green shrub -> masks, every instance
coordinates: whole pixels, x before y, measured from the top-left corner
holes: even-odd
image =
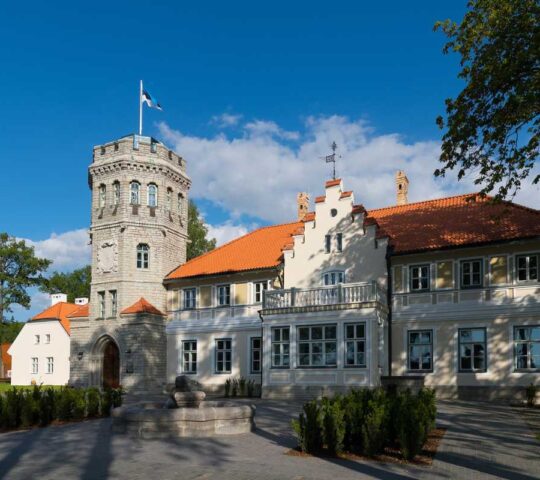
[[[39,401],[39,405],[40,417],[39,422],[40,426],[45,426],[51,423],[51,422],[56,416],[56,411],[55,402],[56,398],[55,391],[51,388],[47,388],[41,391]]]
[[[110,416],[111,410],[113,406],[112,395],[112,390],[109,388],[105,388],[101,393],[101,415],[104,416]]]
[[[230,395],[231,387],[231,383],[232,383],[230,378],[227,378],[225,382],[224,388],[225,392],[225,397],[229,397]]]
[[[421,450],[426,438],[427,433],[424,409],[421,404],[418,397],[413,396],[407,392],[403,397],[401,402],[399,428],[398,435],[401,453],[406,460],[412,460]]]
[[[100,411],[100,391],[96,388],[88,388],[86,391],[86,416],[90,418],[98,416]]]
[[[121,387],[117,388],[112,390],[112,404],[113,408],[121,407],[122,403],[122,397],[124,392],[123,391]]]
[[[526,389],[526,396],[527,406],[530,407],[534,407],[536,399],[537,392],[537,388],[532,382]]]
[[[237,379],[233,379],[232,381],[231,388],[231,393],[232,397],[236,397],[238,393],[239,385],[239,383]]]
[[[321,410],[316,400],[313,400],[303,405],[303,412],[299,414],[299,419],[292,422],[293,428],[298,438],[299,446],[303,452],[315,454],[321,452],[323,444],[322,441],[323,437],[322,433]]]
[[[5,428],[11,429],[20,427],[21,421],[21,413],[23,398],[23,394],[22,390],[18,390],[13,388],[6,392],[4,397],[3,408],[4,412],[2,416],[4,419],[5,424]]]
[[[24,427],[30,427],[38,424],[40,419],[40,405],[39,400],[36,400],[35,395],[31,392],[27,392],[22,396],[21,419],[21,425]]]
[[[385,428],[387,412],[384,394],[380,393],[368,401],[362,429],[362,442],[363,452],[367,455],[374,455],[379,453],[383,450],[386,440]]]
[[[72,389],[65,387],[57,392],[56,411],[56,415],[59,420],[64,421],[70,421],[73,417],[73,398]]]
[[[343,452],[345,433],[346,432],[345,425],[344,413],[342,406],[341,398],[337,397],[331,400],[324,398],[322,404],[323,428],[324,442],[329,452],[334,454]]]
[[[348,395],[342,398],[345,421],[345,431],[344,446],[347,451],[356,452],[362,452],[362,427],[364,420],[367,394],[365,390],[351,390]]]
[[[245,396],[246,394],[246,380],[244,377],[240,377],[238,381],[239,395],[241,396]]]
[[[84,418],[85,414],[86,407],[85,396],[85,389],[71,389],[72,405],[72,415],[74,420],[80,420]]]
[[[247,396],[250,398],[254,396],[255,392],[255,384],[254,380],[249,380],[246,385],[247,391]]]
[[[427,432],[428,432],[435,428],[436,422],[436,397],[434,389],[426,388],[422,388],[418,393],[418,399],[423,409],[423,415],[425,415],[425,420],[426,428]]]

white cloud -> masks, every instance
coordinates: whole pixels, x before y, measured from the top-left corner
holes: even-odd
[[[221,224],[215,225],[206,224],[208,231],[208,238],[215,238],[217,241],[217,246],[221,245],[241,236],[256,228],[258,225],[249,225],[235,224],[231,221],[227,221]]]
[[[376,208],[395,204],[394,176],[397,169],[405,170],[410,181],[409,200],[416,201],[478,190],[471,180],[456,182],[453,172],[445,179],[434,179],[433,172],[439,163],[440,143],[432,140],[408,142],[397,133],[378,134],[364,121],[335,115],[327,117],[308,117],[300,134],[288,135],[274,122],[260,121],[248,123],[234,136],[218,135],[210,138],[186,135],[162,122],[159,126],[162,135],[188,162],[188,172],[193,181],[191,194],[196,198],[204,198],[212,201],[229,211],[233,219],[245,213],[272,222],[291,221],[295,216],[297,191],[308,191],[312,198],[323,193],[325,180],[330,177],[331,167],[325,163],[323,157],[330,153],[330,144],[335,140],[338,145],[337,173],[343,179],[345,188],[354,190],[356,203],[362,203],[368,208]],[[515,200],[538,208],[538,187],[526,187]]]
[[[216,125],[220,128],[227,128],[235,126],[238,124],[242,117],[242,115],[238,114],[222,113],[224,114],[212,116],[210,124],[211,123]]]

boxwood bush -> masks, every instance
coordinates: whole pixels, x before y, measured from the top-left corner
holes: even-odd
[[[401,393],[379,389],[352,390],[347,395],[310,401],[305,404],[297,420],[293,420],[292,425],[298,440],[299,448],[306,453],[319,454],[325,451],[331,454],[338,454],[344,451],[359,453],[370,456],[381,453],[386,446],[398,447],[405,459],[412,460],[421,450],[430,431],[435,427],[436,407],[434,390],[423,388],[416,394],[412,394],[408,391]]]

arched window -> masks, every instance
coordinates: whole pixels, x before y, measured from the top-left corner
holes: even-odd
[[[157,185],[153,184],[149,184],[147,192],[148,192],[147,204],[151,207],[157,207],[158,197],[158,189]]]
[[[120,184],[118,181],[114,181],[116,182],[113,182],[113,205],[115,206],[119,205],[120,201]]]
[[[133,205],[139,205],[140,203],[140,184],[136,181],[132,181],[130,185],[130,203]]]
[[[105,207],[106,201],[106,186],[103,184],[102,183],[99,187],[99,201],[98,199],[99,204],[99,208],[101,208]]]
[[[178,196],[177,204],[178,212],[179,215],[182,216],[184,211],[184,195],[181,193],[179,193]]]
[[[137,268],[140,269],[148,269],[149,267],[149,246],[146,244],[139,244],[137,247]]]
[[[168,189],[167,187],[166,202],[166,208],[169,212],[172,208],[172,200],[173,190],[169,187]]]

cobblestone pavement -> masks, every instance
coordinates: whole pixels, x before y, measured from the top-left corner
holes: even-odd
[[[416,479],[497,478],[527,480],[540,478],[540,443],[534,438],[517,411],[509,407],[469,402],[440,402],[438,424],[448,428],[433,465],[429,467],[409,467],[395,464],[295,457],[283,454],[296,443],[290,432],[289,421],[299,411],[299,405],[291,402],[265,401],[257,400],[257,429],[251,434],[207,439],[139,440],[110,432],[110,419],[105,419],[61,426],[0,434],[0,479],[78,479],[93,480],[106,478],[208,480],[246,479],[283,480],[343,480],[369,478],[396,479]]]

